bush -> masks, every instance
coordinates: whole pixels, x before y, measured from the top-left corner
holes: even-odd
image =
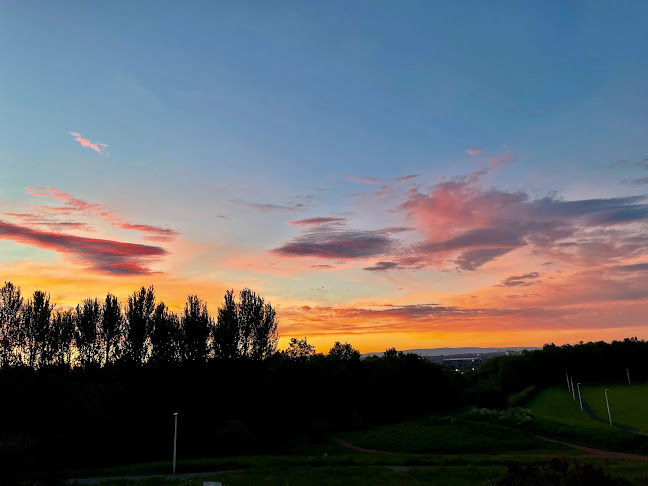
[[[507,399],[509,405],[513,407],[519,407],[523,405],[529,401],[539,390],[535,384],[517,393],[509,395]]]
[[[468,413],[468,417],[473,420],[519,427],[523,427],[532,423],[534,418],[533,413],[530,409],[518,408],[499,409],[475,408]]]
[[[497,482],[498,486],[543,486],[547,485],[564,486],[583,486],[630,485],[626,480],[612,478],[600,468],[595,467],[588,463],[572,465],[565,459],[555,459],[543,466],[534,466],[510,465],[504,476]]]

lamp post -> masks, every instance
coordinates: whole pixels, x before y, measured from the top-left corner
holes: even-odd
[[[610,426],[612,426],[612,422],[611,417],[609,404],[608,397],[607,393],[608,389],[605,389],[605,394],[607,409],[609,418]]]
[[[631,382],[628,368],[626,368],[627,376],[629,385],[630,383],[631,385]]]
[[[582,383],[577,383],[577,387],[578,391],[580,406],[581,410],[583,410],[582,398],[580,390],[580,384]]]
[[[173,458],[173,474],[175,474],[176,466],[176,452],[177,432],[177,419],[178,413],[174,413],[174,423],[175,421],[174,428],[174,437]]]
[[[566,378],[567,382],[568,390],[569,391],[571,392],[570,386],[568,373],[566,373]]]

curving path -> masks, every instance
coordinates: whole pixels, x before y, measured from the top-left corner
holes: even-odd
[[[537,437],[548,442],[560,444],[589,454],[576,456],[580,459],[615,459],[641,461],[648,462],[648,456],[608,451],[597,449],[587,447],[560,441],[541,436]],[[344,447],[355,451],[374,454],[397,456],[414,455],[421,455],[419,454],[406,454],[383,451],[363,448],[339,439],[334,439],[337,443]],[[497,458],[510,457],[537,457],[550,458],[559,456],[559,454],[539,454],[501,455],[478,455],[481,457]],[[451,457],[457,456],[456,454]]]

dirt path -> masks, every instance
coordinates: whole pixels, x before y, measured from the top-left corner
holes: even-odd
[[[537,435],[537,437],[548,442],[556,443],[575,449],[589,453],[588,458],[607,459],[617,459],[641,461],[648,462],[648,456],[637,455],[633,454],[614,452],[591,448],[574,444],[564,442]]]
[[[580,459],[615,459],[641,461],[648,462],[648,456],[644,456],[632,454],[606,451],[564,442],[540,436],[535,436],[548,442],[560,444],[589,454],[585,455],[574,456]],[[363,448],[339,439],[334,439],[337,443],[344,447],[355,451],[374,454],[395,456],[416,455],[422,454],[406,454],[383,451]],[[524,457],[551,458],[560,456],[560,454],[535,454],[501,455],[479,455],[479,457],[496,458],[504,458],[509,457],[513,458]],[[459,455],[441,455],[444,457],[455,457]]]

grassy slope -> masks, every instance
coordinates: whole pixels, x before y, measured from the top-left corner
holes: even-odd
[[[648,432],[648,384],[626,385],[603,385],[595,386],[581,385],[581,392],[583,397],[596,412],[599,416],[606,420],[608,416],[605,400],[604,388],[609,388],[608,395],[610,406],[613,421],[629,426],[644,432]]]
[[[591,428],[609,429],[609,425],[604,424],[598,421],[591,419],[583,410],[582,412],[577,398],[575,401],[565,387],[554,387],[540,391],[526,406],[532,410],[537,418],[552,420],[569,425],[574,425]]]
[[[609,450],[646,453],[647,449],[648,438],[634,433],[625,431],[596,420],[590,418],[585,412],[580,410],[579,401],[574,401],[571,394],[563,387],[553,387],[542,391],[528,403],[527,407],[532,409],[535,415],[534,430],[539,434],[572,442],[591,447]]]

